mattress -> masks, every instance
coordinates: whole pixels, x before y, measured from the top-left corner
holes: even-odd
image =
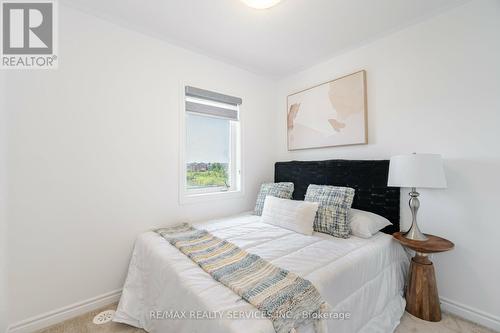
[[[294,272],[313,283],[329,305],[331,315],[324,323],[328,332],[392,332],[398,324],[405,307],[403,291],[409,259],[402,247],[388,235],[379,233],[368,239],[354,237],[342,239],[319,233],[308,236],[272,225],[260,222],[260,217],[249,214],[214,220],[194,225],[233,243],[249,252],[260,256],[277,266]],[[270,321],[259,314],[256,308],[243,300],[228,288],[218,282],[155,232],[148,232],[139,236],[136,242],[119,305],[114,320],[144,329],[149,332],[167,332],[192,333],[196,332],[241,333],[249,332],[273,333],[274,329]],[[298,333],[313,332],[313,326],[298,328]]]

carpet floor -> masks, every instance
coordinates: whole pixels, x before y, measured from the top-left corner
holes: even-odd
[[[441,322],[433,323],[421,320],[405,312],[400,324],[394,333],[489,333],[496,333],[493,331],[450,314],[444,313]],[[90,312],[80,316],[39,331],[36,333],[130,333],[145,333],[144,330],[135,328],[130,326],[111,322],[99,325],[93,323],[94,316],[105,310],[116,309],[116,304],[112,304],[104,308]]]

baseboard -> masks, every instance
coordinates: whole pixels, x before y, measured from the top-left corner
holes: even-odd
[[[120,289],[83,301],[52,311],[21,321],[10,326],[7,332],[10,333],[31,333],[37,330],[39,330],[66,320],[83,314],[118,301],[121,294],[121,289]]]
[[[441,303],[443,311],[445,311],[458,316],[486,327],[498,332],[500,332],[500,317],[495,316],[484,312],[480,310],[465,305],[445,298],[440,298]]]
[[[83,301],[21,321],[10,326],[7,333],[30,333],[64,321],[118,301],[121,295],[122,290],[120,289]],[[443,310],[491,329],[500,332],[500,318],[457,302],[444,298],[440,298]]]

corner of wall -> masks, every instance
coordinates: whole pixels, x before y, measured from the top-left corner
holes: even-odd
[[[7,241],[6,202],[6,125],[5,94],[5,74],[0,72],[0,332],[6,332],[7,328],[8,312],[7,287]]]

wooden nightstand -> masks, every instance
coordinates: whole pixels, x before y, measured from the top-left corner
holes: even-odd
[[[426,234],[429,240],[423,241],[416,241],[405,238],[401,232],[393,233],[393,237],[405,247],[415,251],[416,255],[412,258],[411,263],[406,292],[406,311],[415,316],[424,320],[436,322],[441,320],[441,312],[436,281],[433,264],[429,259],[429,254],[447,251],[452,249],[454,245],[451,241],[435,236]]]

